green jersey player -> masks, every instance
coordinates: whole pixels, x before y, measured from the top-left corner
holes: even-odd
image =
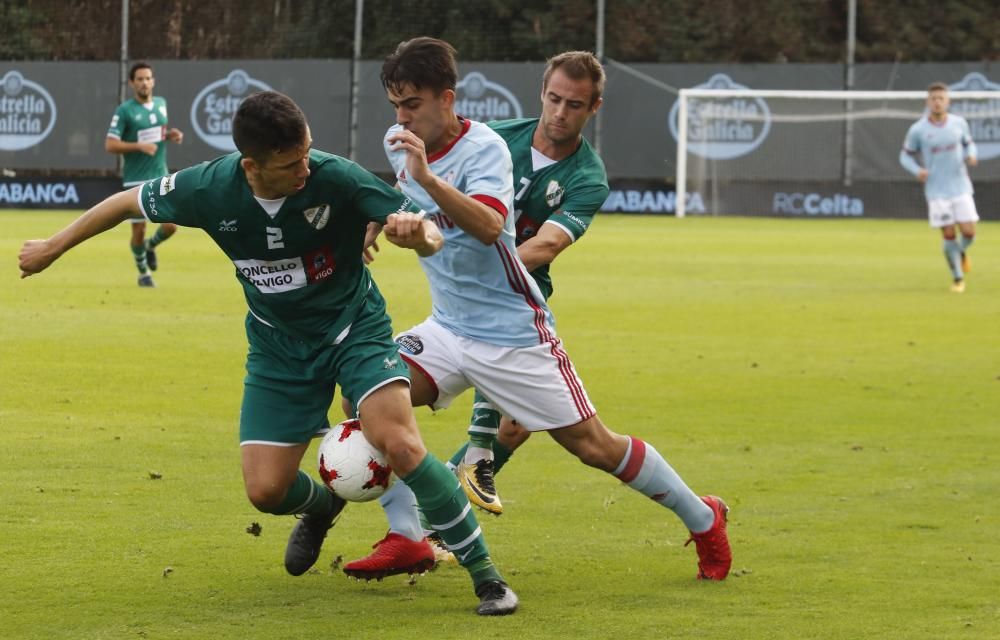
[[[168,126],[167,104],[163,97],[153,97],[154,80],[152,67],[147,63],[139,62],[130,67],[129,82],[135,96],[119,105],[112,118],[105,142],[105,150],[110,153],[121,154],[123,158],[123,187],[128,188],[167,174],[166,149],[168,140],[180,144],[184,134],[179,130]],[[154,283],[149,271],[158,269],[155,247],[175,233],[177,227],[172,223],[161,224],[152,238],[145,239],[146,218],[140,217],[131,220],[131,234],[130,247],[139,273],[138,282],[141,287],[153,287]]]
[[[393,340],[385,303],[362,261],[363,250],[383,226],[389,241],[427,257],[443,247],[442,234],[423,214],[407,212],[404,196],[353,162],[314,150],[304,115],[289,97],[270,91],[251,95],[242,102],[233,121],[233,138],[239,152],[156,179],[108,198],[50,239],[27,241],[19,254],[22,278],[41,271],[72,247],[134,215],[203,229],[233,262],[250,310],[245,321],[249,345],[240,420],[240,447],[245,490],[250,501],[260,512],[299,516],[284,553],[286,570],[293,575],[303,574],[317,561],[323,541],[345,503],[298,467],[312,437],[328,428],[327,415],[337,385],[358,411],[364,435],[385,454],[396,475],[411,489],[423,511],[447,526],[440,534],[462,552],[462,565],[468,569],[481,602],[476,612],[485,615],[509,614],[514,610],[494,585],[507,585],[493,565],[474,514],[453,473],[425,449],[410,406],[408,370]]]
[[[511,154],[514,168],[515,210],[518,254],[547,299],[554,292],[549,267],[560,253],[583,236],[610,191],[603,162],[582,134],[584,127],[601,106],[605,78],[602,66],[593,53],[575,51],[559,54],[549,60],[543,77],[541,118],[497,121],[487,124],[505,140]],[[477,390],[468,432],[470,441],[452,456],[450,464],[458,468],[458,476],[471,502],[498,516],[502,511],[502,504],[496,490],[493,476],[531,432],[500,416],[495,407]]]

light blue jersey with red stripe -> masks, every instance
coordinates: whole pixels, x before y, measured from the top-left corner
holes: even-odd
[[[463,129],[459,137],[445,148],[427,158],[431,171],[463,193],[495,209],[504,216],[504,227],[497,241],[487,246],[458,227],[415,180],[408,178],[405,167],[406,153],[391,150],[388,142],[384,140],[384,148],[401,190],[435,222],[445,239],[444,247],[438,253],[419,260],[430,283],[433,319],[453,333],[492,344],[507,346],[530,346],[554,339],[554,319],[536,283],[519,259],[515,245],[515,222],[512,215],[514,194],[511,156],[502,138],[483,123],[462,120]],[[388,130],[386,138],[402,130],[398,124]]]
[[[952,198],[973,193],[973,188],[966,166],[966,159],[977,154],[967,121],[957,114],[948,113],[944,122],[937,123],[924,116],[911,126],[906,136],[900,158],[901,165],[915,176],[921,167],[929,171],[925,186],[926,199]],[[920,162],[915,159],[919,156]]]

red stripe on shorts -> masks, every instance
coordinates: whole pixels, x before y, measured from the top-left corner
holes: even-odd
[[[501,257],[508,278],[514,291],[521,294],[527,303],[535,311],[535,327],[539,334],[541,342],[548,342],[551,346],[550,351],[557,361],[560,372],[570,392],[581,420],[587,420],[596,413],[587,399],[583,388],[568,356],[560,347],[561,341],[551,333],[545,323],[545,312],[532,297],[524,272],[519,268],[520,264],[516,261],[505,246],[499,242],[495,244]]]

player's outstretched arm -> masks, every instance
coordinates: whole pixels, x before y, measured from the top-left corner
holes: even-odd
[[[68,250],[93,236],[112,228],[130,218],[140,216],[141,212],[138,203],[138,191],[140,186],[111,196],[89,210],[65,228],[48,239],[27,240],[19,251],[19,265],[22,279],[43,271]]]
[[[438,228],[430,221],[425,219],[423,213],[400,212],[389,214],[383,229],[387,240],[403,248],[413,249],[420,257],[427,257],[436,253],[443,247],[444,239]]]

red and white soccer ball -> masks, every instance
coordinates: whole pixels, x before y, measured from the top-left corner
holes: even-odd
[[[384,456],[363,435],[358,420],[348,420],[332,427],[320,443],[318,451],[319,473],[325,484],[336,494],[346,500],[356,502],[366,502],[377,498],[383,494],[391,485],[395,477]]]

